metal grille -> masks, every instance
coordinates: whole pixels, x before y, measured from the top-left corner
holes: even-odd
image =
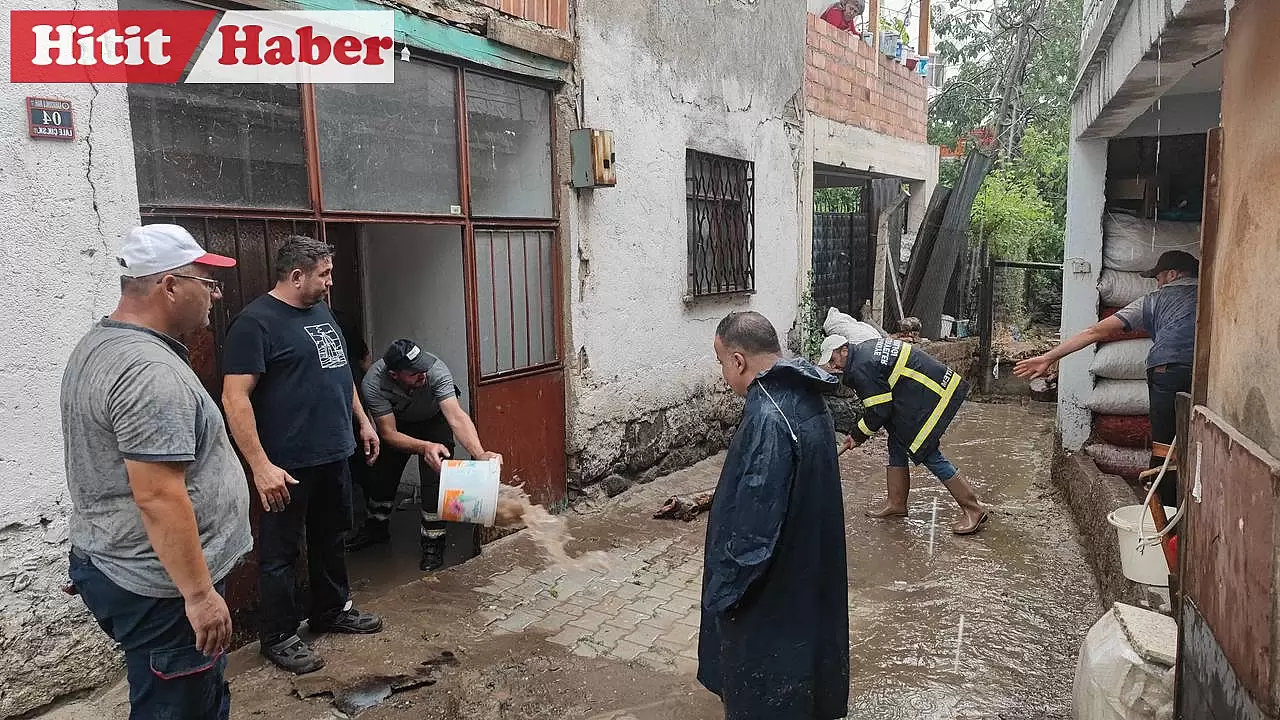
[[[835,307],[856,316],[863,303],[872,297],[875,261],[874,248],[869,242],[867,217],[863,209],[865,188],[860,186],[816,191],[812,251],[813,281],[813,296],[819,318],[824,317],[829,307]]]
[[[689,150],[686,157],[686,180],[688,237],[688,292],[692,297],[754,291],[754,175],[752,162],[711,155]]]

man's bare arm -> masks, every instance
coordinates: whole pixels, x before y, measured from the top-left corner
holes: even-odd
[[[186,463],[157,462],[156,463],[125,460],[130,487],[149,539],[162,565],[184,598],[187,616],[195,630],[197,647],[208,656],[226,650],[232,631],[230,615],[224,600],[216,591],[202,551],[197,523],[185,482]]]
[[[288,473],[271,462],[263,447],[257,430],[255,413],[249,396],[259,380],[257,375],[225,375],[224,380],[223,405],[231,431],[237,446],[251,469],[254,484],[258,492],[263,508],[268,511],[282,511],[291,499],[288,486],[297,483]]]

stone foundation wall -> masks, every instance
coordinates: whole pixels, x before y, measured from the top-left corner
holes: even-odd
[[[1117,533],[1107,520],[1108,513],[1122,506],[1140,504],[1142,500],[1128,483],[1118,477],[1101,473],[1091,459],[1082,453],[1069,454],[1059,450],[1055,453],[1051,478],[1054,486],[1061,494],[1076,526],[1085,555],[1097,582],[1103,605],[1108,607],[1117,602],[1158,607],[1163,602],[1150,596],[1145,587],[1132,582],[1123,575]],[[1054,447],[1062,447],[1059,441]]]
[[[725,389],[707,387],[679,403],[650,410],[625,421],[607,421],[579,431],[571,441],[569,465],[571,495],[580,496],[593,486],[598,486],[606,494],[614,496],[634,483],[646,483],[675,471],[692,465],[725,449],[740,420],[744,405],[742,400]]]

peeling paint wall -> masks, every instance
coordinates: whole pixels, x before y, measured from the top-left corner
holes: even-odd
[[[1255,119],[1280,111],[1280,68],[1275,65],[1280,58],[1272,33],[1280,30],[1280,11],[1268,3],[1252,0],[1235,6],[1231,32],[1227,40],[1222,109],[1224,133],[1221,162],[1220,215],[1213,265],[1205,271],[1212,274],[1214,291],[1211,322],[1212,334],[1207,405],[1270,454],[1280,457],[1280,391],[1272,380],[1280,370],[1280,323],[1274,315],[1259,309],[1275,306],[1275,269],[1280,266],[1280,210],[1275,201],[1275,189],[1280,180],[1280,134],[1273,123],[1258,123]]]
[[[125,87],[113,86],[0,84],[0,104],[7,118],[0,145],[0,308],[0,438],[0,717],[7,717],[35,708],[63,694],[104,683],[119,671],[112,644],[84,610],[83,602],[60,591],[67,579],[67,498],[58,407],[62,369],[71,349],[92,322],[113,309],[118,292],[113,253],[125,231],[139,220]],[[63,99],[73,103],[76,141],[33,140],[27,137],[22,107],[27,96]],[[17,0],[8,4],[11,9],[72,9],[72,1]],[[79,1],[81,9],[115,9],[115,2]],[[9,13],[0,13],[0,36],[9,37]],[[9,53],[0,56],[0,76],[8,78]]]
[[[1102,215],[1104,207],[1108,141],[1077,139],[1070,142],[1069,153],[1066,224],[1065,233],[1061,334],[1063,338],[1071,337],[1098,321],[1098,296],[1097,281],[1102,268]],[[1085,404],[1093,388],[1093,378],[1089,371],[1093,356],[1092,350],[1083,350],[1061,359],[1059,365],[1058,406],[1058,427],[1064,449],[1078,451],[1088,439],[1091,431],[1092,414]]]
[[[618,186],[580,192],[566,209],[570,224],[569,317],[570,473],[579,484],[593,482],[613,471],[642,475],[642,467],[687,464],[722,447],[736,418],[735,403],[725,395],[711,346],[716,323],[731,310],[754,309],[770,318],[784,338],[796,318],[799,296],[797,277],[801,226],[799,189],[803,150],[796,102],[803,80],[806,9],[803,4],[733,0],[672,4],[649,0],[599,0],[577,6],[582,126],[613,130]],[[685,303],[687,267],[685,189],[685,153],[688,148],[755,162],[755,295]],[[669,457],[671,449],[680,446],[688,457]]]

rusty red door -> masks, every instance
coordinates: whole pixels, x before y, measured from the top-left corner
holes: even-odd
[[[519,479],[536,503],[554,507],[563,506],[567,499],[565,441],[565,390],[560,348],[560,289],[556,264],[558,256],[556,232],[546,229],[500,229],[475,228],[469,265],[473,301],[468,303],[471,316],[472,353],[473,415],[484,444],[504,456],[504,480]]]

